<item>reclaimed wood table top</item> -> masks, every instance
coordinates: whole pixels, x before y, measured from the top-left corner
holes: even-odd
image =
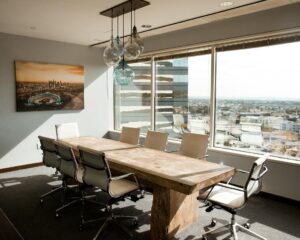
[[[205,160],[201,160],[180,155],[144,148],[132,148],[106,152],[105,155],[109,163],[112,168],[117,168],[122,171],[131,172],[136,173],[138,177],[141,177],[155,184],[186,194],[190,194],[206,187],[217,183],[232,176],[235,172],[234,168],[227,166],[214,163]]]
[[[133,172],[140,178],[142,178],[154,184],[186,194],[190,194],[217,183],[232,176],[235,172],[234,168],[224,165],[222,165],[203,160],[192,158],[185,156],[141,147],[109,139],[92,137],[78,137],[59,140],[57,141],[68,145],[74,149],[78,149],[78,146],[83,146],[99,152],[104,152],[111,168],[123,172]]]

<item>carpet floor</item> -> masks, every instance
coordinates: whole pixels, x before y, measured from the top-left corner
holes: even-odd
[[[23,236],[25,240],[66,240],[70,239],[75,240],[88,240],[93,238],[100,226],[100,222],[93,223],[85,227],[83,231],[79,231],[79,205],[75,205],[65,210],[59,218],[55,218],[55,209],[60,206],[61,195],[58,193],[47,198],[42,206],[39,202],[39,196],[48,191],[59,183],[53,175],[54,170],[46,167],[36,167],[33,168],[0,174],[0,207],[1,207]],[[251,198],[243,209],[238,212],[237,220],[242,223],[248,221],[251,223],[251,229],[269,240],[300,240],[300,209],[299,204],[292,204],[269,198],[258,195]],[[139,220],[138,226],[134,227],[128,223],[127,226],[134,235],[133,239],[142,240],[150,239],[150,218],[152,199],[151,194],[146,194],[145,198],[135,203],[129,200],[120,203],[114,206],[114,212],[127,215],[138,216]],[[183,232],[177,235],[173,240],[200,240],[203,233],[211,228],[208,228],[212,217],[217,219],[217,228],[223,222],[230,219],[230,214],[224,211],[216,209],[209,213],[205,212],[204,208],[199,207],[199,218],[198,222]],[[118,240],[127,239],[115,226],[109,225],[105,230],[99,239],[112,240]],[[88,206],[87,213],[88,217],[101,216],[101,212],[94,206]],[[242,232],[238,233],[240,240],[248,240],[257,239]],[[212,237],[209,239],[233,239],[227,234],[216,237]],[[98,193],[97,197],[99,201],[105,197],[102,193]]]

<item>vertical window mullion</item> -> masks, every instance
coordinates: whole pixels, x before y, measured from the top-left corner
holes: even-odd
[[[216,58],[217,56],[215,47],[214,46],[211,50],[211,85],[210,104],[210,140],[209,144],[212,148],[214,145],[215,135],[215,131],[216,125],[215,127],[216,121],[216,77]]]
[[[154,57],[152,57],[151,60],[151,130],[155,130],[156,118],[156,63]]]

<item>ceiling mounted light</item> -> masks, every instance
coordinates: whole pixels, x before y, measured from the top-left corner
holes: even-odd
[[[137,59],[144,50],[144,46],[143,42],[138,33],[137,29],[135,25],[135,15],[134,18],[134,26],[132,27],[133,13],[137,9],[144,7],[150,4],[149,2],[142,0],[129,0],[106,10],[102,11],[100,14],[111,18],[111,39],[108,45],[104,50],[103,55],[104,62],[109,66],[114,66],[114,74],[113,72],[114,80],[120,85],[126,85],[130,84],[133,80],[135,76],[134,72],[127,63],[126,60],[130,60]],[[131,33],[125,45],[124,40],[124,15],[130,12],[131,16]],[[119,35],[119,23],[118,18],[121,14],[123,17],[123,39],[122,44]],[[113,36],[113,18],[117,17],[117,36],[115,39]]]
[[[220,3],[220,6],[223,7],[229,7],[233,5],[234,3],[231,1],[224,1]]]

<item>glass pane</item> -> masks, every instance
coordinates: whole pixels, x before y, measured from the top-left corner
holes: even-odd
[[[203,134],[209,134],[209,111],[210,89],[210,55],[202,55],[200,56],[196,56],[176,59],[164,60],[156,62],[156,123],[155,127],[157,131],[169,132],[169,137],[180,138],[184,132],[191,132]]]
[[[217,84],[216,129],[215,146],[252,152],[271,152],[274,156],[295,157],[300,160],[300,70],[299,66],[300,58],[300,42],[248,49],[223,52],[218,53],[217,58]]]
[[[141,128],[141,132],[146,132],[151,126],[151,109],[150,111],[151,103],[151,62],[143,62],[141,63],[134,63],[128,65],[134,70],[135,74],[135,78],[132,84],[125,86],[121,86],[115,83],[114,87],[115,125],[115,130],[120,130],[123,126],[136,127]]]

